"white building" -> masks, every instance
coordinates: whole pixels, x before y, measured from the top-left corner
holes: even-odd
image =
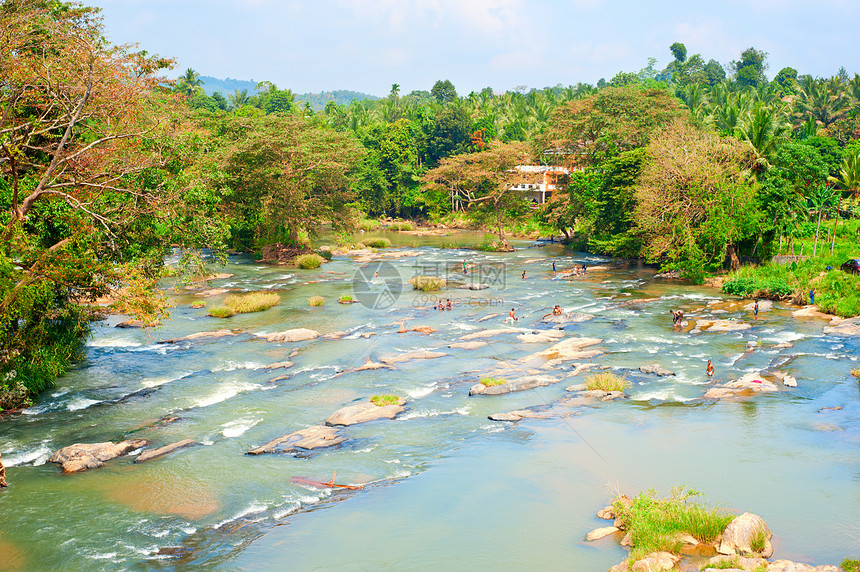
[[[564,167],[537,165],[520,165],[513,168],[517,173],[522,175],[528,182],[521,182],[510,187],[510,190],[521,192],[526,200],[535,204],[545,204],[557,189],[564,187],[571,171]]]

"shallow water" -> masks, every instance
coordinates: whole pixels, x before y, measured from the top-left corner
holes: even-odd
[[[171,321],[156,331],[116,329],[117,316],[96,325],[84,362],[22,415],[0,418],[0,450],[11,486],[0,493],[0,554],[11,555],[21,568],[74,570],[175,567],[241,569],[550,569],[605,570],[627,554],[612,540],[584,543],[585,533],[605,524],[593,516],[617,489],[630,495],[652,487],[664,493],[680,482],[706,493],[708,500],[732,510],[761,513],[775,534],[775,557],[834,564],[860,551],[860,386],[849,373],[860,357],[860,341],[823,335],[821,320],[796,320],[779,304],[754,322],[750,313],[734,309],[714,317],[751,321],[753,328],[740,332],[691,334],[672,329],[670,309],[682,308],[688,316],[709,316],[708,303],[726,298],[714,290],[653,279],[654,269],[616,266],[595,256],[564,253],[558,245],[518,244],[522,249],[508,255],[437,247],[480,240],[480,236],[422,237],[395,235],[395,243],[422,254],[389,262],[402,279],[434,269],[457,280],[492,280],[489,290],[446,289],[442,295],[456,300],[454,311],[428,310],[433,300],[407,286],[393,305],[382,309],[336,304],[337,297],[352,294],[357,262],[343,256],[315,271],[270,267],[236,256],[224,271],[236,275],[210,284],[242,290],[270,289],[281,293],[282,303],[268,311],[218,320],[189,305],[200,298],[189,292],[178,294]],[[567,310],[595,314],[594,320],[568,326],[564,334],[603,338],[595,363],[620,369],[633,383],[628,399],[579,408],[574,415],[508,424],[487,420],[488,414],[553,403],[572,382],[570,364],[549,372],[562,378],[556,385],[503,396],[468,397],[469,386],[491,371],[551,345],[522,343],[511,333],[488,338],[489,345],[472,351],[446,347],[465,334],[499,326],[514,306],[523,332],[544,329],[538,320],[557,303]],[[345,445],[299,458],[287,455],[244,456],[245,452],[278,436],[318,423],[340,407],[384,392],[407,397],[407,411],[395,421],[379,421],[345,428]],[[201,444],[139,466],[130,455],[83,474],[63,476],[46,458],[63,445],[130,438],[149,438],[156,447],[190,437]],[[792,358],[782,369],[798,379],[798,387],[740,402],[703,403],[705,361],[712,359],[721,382]],[[439,349],[446,357],[400,363],[396,369],[338,374],[372,359],[414,349]],[[252,335],[301,327],[347,334],[340,339],[271,344]],[[338,483],[367,483],[364,491],[323,491],[290,482],[294,475],[327,481],[336,470]],[[225,327],[241,331],[236,337],[158,345],[159,340]],[[552,260],[562,269],[586,263],[590,268],[585,278],[552,278]],[[659,378],[634,369],[657,362],[677,375]],[[395,333],[404,318],[406,327],[432,326],[436,333]],[[289,358],[296,366],[269,371],[264,366]],[[326,298],[324,307],[308,307],[312,294]],[[654,299],[648,303],[621,305],[633,299]],[[462,276],[462,260],[470,264],[470,274]],[[747,354],[748,341],[760,346]],[[789,341],[793,348],[771,347]]]

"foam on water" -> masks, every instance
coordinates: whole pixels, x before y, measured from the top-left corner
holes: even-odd
[[[229,372],[242,369],[247,370],[256,370],[264,368],[266,364],[251,361],[241,362],[228,361],[227,363],[216,367],[211,370],[213,372]]]
[[[470,408],[468,405],[460,408],[445,411],[436,409],[417,411],[410,411],[399,418],[405,420],[419,418],[426,418],[447,415],[452,415],[456,414],[465,416],[469,414]]]
[[[100,339],[93,339],[88,341],[86,345],[89,347],[110,348],[130,348],[139,347],[143,344],[139,342],[125,338],[102,338]]]
[[[48,440],[45,440],[36,448],[15,454],[4,454],[3,460],[3,464],[8,467],[21,465],[31,463],[35,466],[43,465],[54,451],[48,445]]]
[[[192,404],[197,407],[206,407],[224,401],[244,392],[263,388],[259,385],[234,381],[222,385],[210,396],[198,400]]]
[[[159,386],[188,377],[194,373],[193,371],[185,371],[177,375],[169,376],[163,376],[154,378],[150,378],[142,380],[141,385],[145,388],[150,388]]]
[[[434,382],[429,385],[408,391],[407,394],[410,397],[414,399],[420,398],[430,394],[435,390],[438,384]]]
[[[66,409],[69,411],[76,411],[80,410],[85,409],[91,406],[103,402],[100,400],[96,400],[80,397],[72,399],[68,404]]]
[[[216,524],[214,527],[216,529],[220,528],[226,524],[247,516],[253,514],[261,513],[268,508],[265,504],[254,503],[239,512],[235,515]]]
[[[222,424],[221,427],[224,428],[222,432],[224,437],[231,438],[240,436],[259,423],[262,419],[241,419]]]

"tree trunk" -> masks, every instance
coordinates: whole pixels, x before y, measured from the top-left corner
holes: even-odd
[[[839,214],[841,206],[841,197],[838,201],[836,212],[836,215],[834,223],[833,235],[830,250],[830,254],[832,257],[835,244],[835,240],[838,222],[839,222]]]
[[[497,234],[498,232],[500,250],[507,251],[511,250],[510,246],[507,241],[503,231],[502,222],[501,209],[499,203],[495,201],[494,205],[496,214]]]
[[[729,259],[730,265],[730,270],[735,271],[739,269],[740,263],[736,251],[734,244],[730,243],[727,247],[727,255]]]
[[[814,243],[813,254],[812,256],[815,257],[817,250],[817,244],[819,236],[819,232],[821,221],[821,220],[823,209],[819,209],[819,214]]]

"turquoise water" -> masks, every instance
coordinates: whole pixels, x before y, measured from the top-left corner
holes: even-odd
[[[850,374],[860,355],[858,339],[823,335],[821,321],[796,319],[780,304],[758,318],[732,305],[714,316],[748,321],[753,327],[742,332],[693,334],[672,329],[670,308],[706,318],[726,298],[715,290],[653,279],[654,269],[616,265],[592,255],[564,253],[560,246],[520,243],[517,253],[503,254],[437,248],[443,244],[481,240],[477,236],[427,237],[396,235],[394,253],[412,249],[421,255],[389,260],[402,281],[431,268],[461,281],[463,259],[471,266],[465,281],[481,273],[493,283],[488,290],[445,289],[442,295],[455,301],[454,311],[432,311],[432,300],[406,286],[394,305],[380,309],[335,303],[339,296],[352,294],[357,261],[340,256],[316,271],[267,266],[235,256],[224,270],[236,276],[212,282],[211,287],[279,292],[283,302],[268,311],[219,320],[192,306],[194,292],[176,293],[171,320],[155,331],[117,329],[118,316],[97,324],[84,361],[22,415],[0,418],[0,448],[11,486],[0,493],[0,555],[8,568],[77,570],[176,567],[238,569],[494,569],[603,570],[625,558],[626,551],[611,540],[584,543],[585,533],[604,524],[593,516],[617,490],[631,495],[653,487],[664,493],[680,482],[704,492],[711,503],[762,515],[775,534],[775,557],[830,564],[860,553],[860,386]],[[473,351],[446,347],[464,335],[500,326],[513,306],[522,332],[544,329],[540,319],[555,304],[596,318],[566,327],[564,335],[602,338],[595,363],[617,369],[632,381],[629,398],[580,408],[569,416],[507,424],[488,420],[489,414],[536,406],[548,409],[575,382],[569,363],[539,373],[559,376],[558,384],[509,395],[468,397],[472,383],[509,363],[526,372],[519,359],[552,345],[522,343],[513,332],[488,338],[489,345]],[[303,456],[243,454],[271,439],[323,421],[336,409],[372,395],[390,393],[408,398],[407,409],[399,418],[346,427],[344,446]],[[74,443],[134,438],[150,439],[156,447],[190,437],[202,444],[141,465],[129,455],[82,474],[64,475],[45,459],[56,449]],[[721,382],[789,360],[781,369],[798,378],[798,387],[738,402],[703,402],[709,382],[703,366],[711,358]],[[447,356],[397,364],[396,369],[337,374],[371,360],[413,349],[436,349]],[[345,336],[294,343],[269,343],[253,335],[302,327]],[[296,475],[326,481],[337,471],[337,482],[367,485],[360,491],[319,490],[290,481]],[[237,336],[175,344],[157,341],[227,327]],[[586,277],[552,278],[552,260],[561,269],[587,263]],[[634,370],[656,362],[677,374],[661,378]],[[431,326],[435,333],[395,333],[404,318],[406,327]],[[265,366],[289,358],[296,366],[268,371]],[[322,295],[326,305],[310,308],[307,299]],[[212,306],[224,296],[204,299]]]

